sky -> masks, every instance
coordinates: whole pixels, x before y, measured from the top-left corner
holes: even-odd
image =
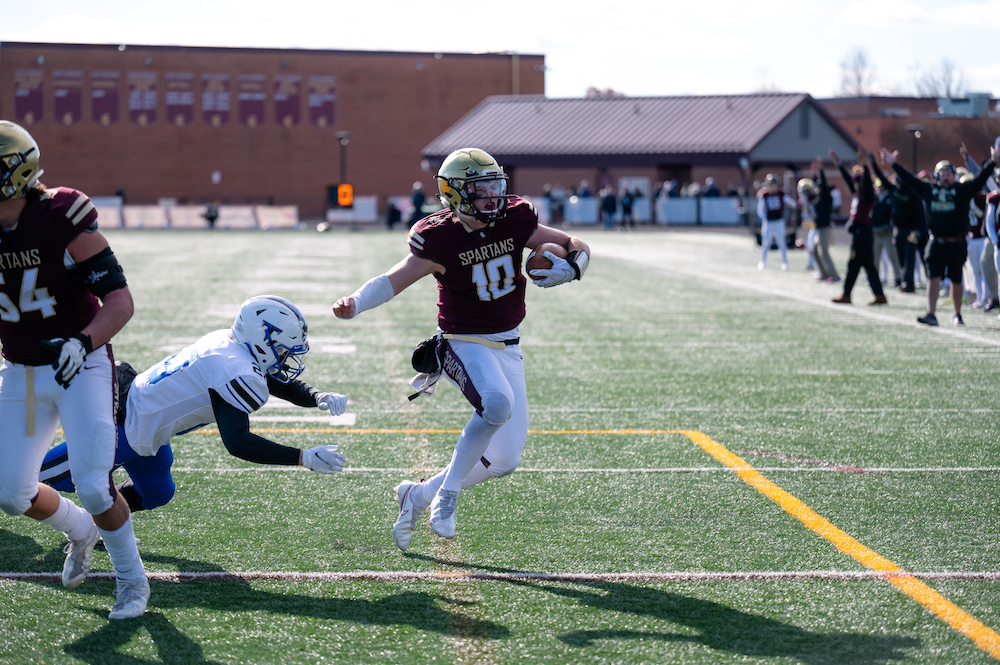
[[[1000,19],[1000,0],[853,0],[834,2],[815,0],[772,0],[762,3],[739,0],[639,0],[631,2],[544,0],[495,0],[484,2],[427,2],[420,0],[301,1],[221,0],[48,0],[44,4],[6,1],[0,31],[0,42],[7,41],[438,52],[514,52],[546,56],[546,96],[554,98],[583,97],[589,88],[610,89],[630,97],[746,93],[766,91],[804,92],[819,98],[841,95],[842,62],[861,49],[870,65],[873,94],[916,94],[915,82],[922,74],[938,72],[947,60],[960,76],[964,91],[1000,94],[1000,50],[988,29]]]

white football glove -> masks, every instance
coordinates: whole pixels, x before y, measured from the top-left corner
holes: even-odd
[[[576,277],[576,272],[572,266],[567,260],[557,256],[551,252],[545,251],[542,255],[552,261],[552,266],[548,269],[537,269],[529,271],[529,275],[542,278],[533,281],[536,285],[547,288],[571,281]]]
[[[313,471],[329,474],[342,471],[346,462],[345,456],[337,451],[338,446],[334,445],[327,445],[323,446],[318,446],[308,449],[302,450],[302,466],[308,468]]]
[[[41,341],[42,346],[58,354],[57,360],[53,362],[52,367],[57,370],[55,380],[66,390],[78,374],[82,367],[86,356],[92,349],[89,336],[79,334],[69,338],[57,338]]]
[[[348,398],[346,396],[336,393],[329,392],[318,394],[316,398],[317,407],[325,410],[328,409],[333,417],[341,415],[345,412]]]

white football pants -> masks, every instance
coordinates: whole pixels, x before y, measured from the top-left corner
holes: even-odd
[[[53,443],[60,421],[67,441],[69,465],[81,505],[94,516],[111,509],[113,501],[110,475],[114,463],[117,433],[114,420],[115,372],[110,345],[103,345],[87,355],[83,367],[67,390],[55,381],[56,370],[51,365],[27,366],[6,361],[0,368],[0,421],[3,429],[0,444],[0,509],[11,515],[20,515],[30,508],[32,499],[38,494],[38,477],[43,458]],[[28,382],[34,385],[29,399]],[[29,414],[34,423],[29,428]]]
[[[460,436],[451,463],[444,470],[427,482],[427,494],[432,496],[446,479],[450,477],[449,484],[459,484],[464,489],[489,479],[511,474],[518,466],[526,441],[528,426],[528,407],[522,355],[519,344],[500,350],[472,342],[448,340],[449,350],[444,355],[444,373],[452,384],[459,388],[476,411]]]

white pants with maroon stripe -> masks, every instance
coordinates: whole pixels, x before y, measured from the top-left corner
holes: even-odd
[[[446,366],[444,375],[462,391],[473,406],[482,408],[481,414],[486,421],[493,423],[508,415],[492,438],[482,458],[486,460],[490,477],[498,477],[510,474],[516,469],[525,445],[528,428],[528,406],[522,354],[519,344],[500,350],[476,343],[456,340],[447,340],[451,349],[460,360],[465,376],[462,382],[462,372]],[[494,413],[490,410],[497,404],[503,405],[500,409],[509,408],[509,413]],[[458,382],[453,375],[458,375]]]
[[[100,514],[111,508],[113,502],[110,475],[114,462],[117,433],[114,420],[115,372],[110,345],[103,345],[88,355],[81,370],[67,390],[55,381],[55,370],[51,365],[27,366],[6,361],[0,368],[0,422],[3,426],[0,441],[0,508],[11,516],[25,513],[38,491],[38,475],[44,455],[52,445],[60,422],[67,442],[70,468],[81,504],[92,515]],[[32,396],[27,395],[29,380],[33,385]],[[32,407],[33,423],[29,423],[29,403]]]

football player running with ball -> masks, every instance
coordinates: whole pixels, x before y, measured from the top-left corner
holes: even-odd
[[[522,252],[546,242],[554,242],[569,251],[565,260],[548,251],[543,254],[553,262],[550,269],[531,271],[537,286],[550,287],[580,279],[588,267],[590,249],[586,243],[559,230],[538,224],[537,213],[528,201],[507,193],[508,178],[496,160],[483,150],[471,148],[454,151],[444,161],[436,177],[441,198],[448,207],[417,222],[408,234],[409,254],[386,273],[372,279],[351,295],[339,299],[332,308],[337,317],[347,319],[383,304],[423,277],[433,274],[439,284],[437,352],[441,371],[460,389],[475,411],[460,434],[450,463],[443,471],[426,481],[402,483],[395,488],[400,514],[392,530],[396,546],[407,551],[418,517],[430,507],[430,529],[439,536],[452,539],[456,531],[456,508],[460,491],[487,480],[508,475],[517,468],[526,440],[528,425],[527,395],[518,327],[524,317],[526,280],[521,271]],[[431,393],[432,386],[418,386],[418,392]]]
[[[37,181],[41,173],[38,145],[26,130],[12,122],[0,121],[0,340],[4,361],[0,371],[0,507],[6,514],[29,516],[65,533],[70,541],[63,571],[63,585],[72,589],[82,582],[90,568],[94,544],[103,537],[117,581],[116,600],[109,619],[135,618],[145,613],[150,591],[127,505],[110,481],[116,446],[115,416],[116,376],[110,340],[130,319],[135,307],[122,270],[97,224],[97,209],[84,193],[67,187],[47,188]],[[68,449],[68,465],[77,479],[79,498],[85,511],[38,480],[39,468],[60,423],[73,444]]]
[[[336,393],[322,393],[297,378],[304,370],[303,356],[309,351],[307,323],[297,306],[279,296],[265,295],[251,298],[242,305],[232,328],[214,331],[138,375],[126,362],[118,365],[121,405],[117,414],[119,444],[114,468],[124,467],[130,478],[118,488],[132,512],[156,508],[169,502],[176,490],[170,471],[173,460],[169,439],[217,422],[222,441],[232,455],[254,463],[305,467],[324,474],[343,471],[345,459],[335,445],[320,445],[307,450],[281,445],[250,432],[249,414],[263,407],[270,394],[303,407],[320,407],[335,416],[343,414],[348,398]],[[74,492],[75,481],[66,464],[67,442],[50,449],[42,466],[40,480],[63,492]]]

